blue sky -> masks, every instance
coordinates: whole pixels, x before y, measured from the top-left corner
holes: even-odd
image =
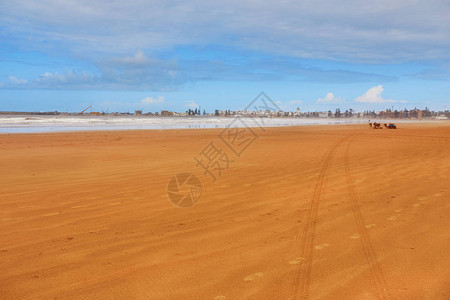
[[[118,1],[56,1],[52,0],[30,1],[0,1],[0,110],[31,111],[79,111],[91,104],[94,111],[158,111],[162,109],[181,111],[199,106],[211,112],[215,109],[237,109],[245,107],[260,91],[264,91],[286,111],[300,107],[301,111],[345,109],[368,110],[415,108],[450,109],[450,3],[446,1],[322,1],[224,1],[217,3],[209,1],[146,1],[140,0]]]

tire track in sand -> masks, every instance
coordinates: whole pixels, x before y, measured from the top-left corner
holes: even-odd
[[[320,196],[321,196],[322,188],[327,171],[331,161],[337,149],[342,142],[349,138],[349,135],[342,138],[328,149],[322,162],[320,173],[315,186],[313,196],[310,205],[309,213],[307,219],[303,232],[301,242],[301,252],[302,262],[299,266],[297,273],[296,273],[290,299],[296,299],[299,295],[301,299],[305,299],[309,298],[311,280],[313,253],[313,248],[316,230],[317,218]]]
[[[378,262],[377,257],[369,237],[367,230],[354,189],[351,177],[349,165],[349,151],[352,140],[352,138],[347,144],[345,152],[344,165],[348,194],[350,199],[352,211],[354,216],[360,241],[362,246],[365,257],[369,266],[373,284],[376,288],[379,299],[389,299],[390,295],[384,274]]]

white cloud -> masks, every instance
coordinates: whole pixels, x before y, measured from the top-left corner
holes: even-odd
[[[383,99],[381,95],[381,94],[384,90],[382,86],[383,85],[379,85],[371,88],[365,93],[361,96],[355,98],[355,102],[368,103],[387,103],[400,102],[404,103],[407,101],[398,101],[390,99]]]
[[[76,72],[70,71],[63,74],[56,72],[54,73],[46,72],[38,77],[34,82],[35,86],[43,86],[62,85],[68,85],[70,86],[75,85],[79,85],[90,84],[95,80],[94,76],[85,72]]]
[[[54,88],[59,89],[63,88],[70,89],[79,89],[96,86],[98,84],[99,80],[98,76],[84,72],[78,72],[71,71],[62,74],[57,72],[54,73],[46,72],[40,75],[36,78],[29,80],[21,79],[14,76],[9,76],[7,81],[3,82],[0,82],[0,87],[10,88],[27,89],[39,88],[40,89]]]
[[[147,97],[141,100],[141,103],[144,104],[153,104],[164,103],[164,96],[158,96],[157,98],[149,97]]]
[[[112,59],[113,62],[131,65],[144,65],[148,63],[149,63],[149,58],[141,51],[137,51],[134,56],[122,57],[117,57]]]
[[[9,76],[8,78],[9,82],[12,86],[21,85],[27,84],[28,82],[27,80],[15,77],[16,76]]]
[[[333,93],[327,93],[325,97],[323,98],[318,98],[317,101],[319,103],[337,103],[343,101],[343,98],[339,97],[335,97]]]
[[[100,0],[94,1],[66,1],[46,0],[36,1],[16,0],[2,2],[0,17],[2,28],[0,39],[19,44],[24,42],[27,46],[51,51],[55,49],[54,45],[64,45],[67,50],[88,55],[99,53],[129,53],[138,49],[156,50],[173,49],[178,46],[223,44],[232,47],[256,50],[266,53],[273,53],[300,57],[323,58],[340,58],[348,61],[363,60],[389,60],[397,62],[401,59],[449,58],[450,8],[447,2],[442,0],[394,1],[383,0],[360,2],[355,6],[354,1],[342,0],[337,6],[334,0],[315,1],[311,0],[298,1],[288,0],[276,6],[267,1],[239,1],[235,0],[215,2],[201,0],[183,1],[147,1],[139,0],[117,1]],[[138,55],[129,59],[139,61],[144,58]]]
[[[191,100],[187,101],[185,101],[186,104],[185,105],[186,107],[191,108],[198,108],[199,106],[195,101]]]
[[[171,59],[164,60],[147,57],[141,50],[131,56],[116,56],[98,61],[94,63],[95,70],[84,71],[50,72],[44,72],[38,76],[29,80],[21,79],[11,75],[8,79],[0,83],[0,88],[29,89],[138,89],[166,91],[172,90],[184,84],[189,80],[197,79],[185,73],[179,76],[177,62]]]
[[[396,78],[389,76],[366,73],[334,70],[326,70],[305,68],[295,59],[277,60],[276,63],[269,63],[265,60],[252,59],[241,64],[236,64],[231,60],[220,62],[207,60],[180,60],[151,58],[139,51],[131,56],[116,56],[104,59],[94,63],[94,68],[88,71],[69,71],[65,73],[56,72],[52,73],[46,72],[36,78],[24,81],[12,76],[7,80],[0,83],[0,87],[5,87],[19,89],[38,89],[42,88],[65,89],[130,89],[151,90],[155,92],[172,91],[191,82],[210,80],[221,81],[249,81],[296,79],[304,81],[335,83],[370,82],[378,81],[389,82]]]

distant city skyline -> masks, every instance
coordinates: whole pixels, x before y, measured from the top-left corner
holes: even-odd
[[[183,111],[200,106],[209,112],[219,109],[241,110],[263,90],[285,111],[325,111],[339,109],[370,110],[428,108],[434,110],[450,110],[450,5],[442,1],[373,1],[356,5],[354,1],[284,1],[280,3],[235,1],[212,3],[205,1],[175,1],[170,3],[132,0],[125,2],[97,1],[93,2],[44,0],[37,2],[19,1],[2,2],[0,16],[0,111],[80,111],[92,104],[93,111]]]

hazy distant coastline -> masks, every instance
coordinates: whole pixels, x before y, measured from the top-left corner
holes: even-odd
[[[170,116],[137,116],[133,115],[113,116],[109,115],[99,116],[69,115],[12,115],[0,115],[0,133],[16,133],[47,132],[93,130],[116,130],[139,129],[198,129],[234,127],[269,127],[292,126],[317,125],[352,124],[368,123],[369,119],[365,118],[290,118],[228,117],[206,116],[188,116],[184,117]],[[396,122],[408,122],[408,120],[396,120]],[[409,122],[414,121],[418,120],[409,120]]]

